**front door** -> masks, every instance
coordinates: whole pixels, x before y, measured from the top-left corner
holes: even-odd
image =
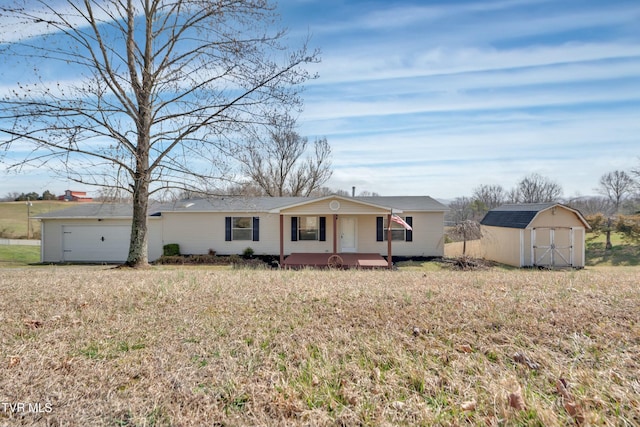
[[[357,250],[356,239],[357,221],[356,217],[344,217],[340,216],[340,244],[341,252],[356,252]]]

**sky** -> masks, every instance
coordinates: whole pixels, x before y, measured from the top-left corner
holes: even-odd
[[[333,150],[333,176],[326,186],[336,189],[374,192],[383,195],[427,195],[446,200],[469,195],[479,184],[501,185],[507,190],[530,173],[537,173],[562,185],[565,198],[595,194],[599,178],[607,172],[640,168],[640,3],[636,0],[554,0],[398,1],[279,0],[278,7],[293,46],[309,35],[311,47],[321,49],[321,62],[308,67],[320,77],[307,83],[303,94],[304,110],[298,118],[299,133],[311,139],[326,137]],[[77,188],[77,184],[49,176],[45,171],[31,170],[20,175],[0,173],[0,197],[10,192],[50,190],[60,195],[67,188],[92,192],[92,187]]]

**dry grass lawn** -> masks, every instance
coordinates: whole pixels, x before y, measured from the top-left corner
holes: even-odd
[[[0,426],[29,425],[74,426],[229,426],[241,425],[284,426],[376,425],[594,425],[617,426],[640,425],[640,268],[626,268],[573,271],[483,271],[479,272],[363,271],[269,271],[194,269],[154,269],[143,271],[89,267],[53,267],[3,270],[0,276]]]

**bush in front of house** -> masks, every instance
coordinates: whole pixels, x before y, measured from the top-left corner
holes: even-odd
[[[243,252],[242,256],[246,259],[252,258],[254,254],[254,250],[250,247],[247,247]]]
[[[175,256],[179,256],[180,254],[180,249],[179,244],[173,243],[169,244],[167,244],[163,246],[163,255],[168,257]]]

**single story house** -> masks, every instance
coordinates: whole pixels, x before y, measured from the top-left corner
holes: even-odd
[[[352,254],[369,254],[373,258],[361,257],[362,265],[377,266],[386,255],[432,257],[442,256],[444,252],[444,217],[447,207],[428,196],[386,197],[347,197],[332,195],[321,197],[221,197],[175,202],[150,206],[148,226],[150,262],[162,256],[164,244],[178,243],[182,254],[205,254],[212,250],[221,255],[240,254],[249,246],[256,255],[279,255],[282,265],[302,265],[325,263],[333,255],[353,258]],[[132,212],[132,205],[114,204],[84,204],[67,209],[40,215],[42,242],[41,262],[124,262],[127,258]],[[322,262],[311,261],[309,256],[300,258],[299,254],[313,255]],[[396,221],[392,214],[404,220],[404,225]]]
[[[591,228],[581,213],[577,210],[558,203],[538,203],[534,204],[507,204],[489,211],[481,221],[481,251],[484,258],[505,264],[520,267],[574,267],[581,268],[585,266],[585,232]]]

